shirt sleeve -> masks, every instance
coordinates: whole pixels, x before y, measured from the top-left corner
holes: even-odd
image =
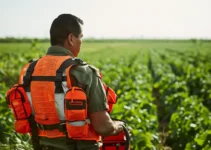
[[[87,66],[81,67],[79,66],[70,72],[70,74],[75,77],[79,85],[83,85],[85,87],[85,91],[87,96],[88,108],[88,114],[101,111],[104,111],[108,109],[108,105],[107,103],[105,91],[101,80],[98,74],[95,70],[91,69],[87,64]]]
[[[90,81],[91,81],[90,84],[88,100],[88,112],[91,113],[101,111],[107,110],[108,108],[106,97],[105,91],[101,80],[96,74],[97,73],[93,73],[92,76],[89,77],[91,78]]]

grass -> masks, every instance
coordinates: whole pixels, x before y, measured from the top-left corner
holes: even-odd
[[[168,49],[180,51],[185,52],[183,51],[195,50],[196,48],[194,42],[193,42],[189,40],[118,40],[90,41],[84,40],[82,46],[79,56],[81,58],[88,62],[94,62],[100,60],[105,61],[103,60],[110,59],[118,59],[122,57],[126,57],[133,54],[139,54],[149,49],[154,50],[162,51]],[[0,55],[3,55],[3,53],[17,53],[22,52],[29,53],[33,51],[33,53],[36,53],[36,50],[33,50],[36,47],[32,47],[32,43],[0,43]],[[50,45],[50,43],[38,43],[36,46],[37,51],[42,54],[43,55],[45,54],[47,50]],[[211,41],[204,41],[201,45],[203,49],[204,50],[209,51],[211,48]],[[139,57],[142,58],[142,56]]]

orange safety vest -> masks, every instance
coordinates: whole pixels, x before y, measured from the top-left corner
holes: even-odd
[[[22,70],[20,76],[19,80],[19,84],[15,86],[7,92],[6,98],[9,106],[13,111],[13,113],[17,113],[23,108],[22,114],[27,113],[19,118],[16,114],[15,116],[16,121],[15,126],[16,131],[24,134],[28,132],[32,132],[30,127],[30,123],[26,119],[32,114],[38,128],[38,136],[50,138],[65,137],[67,134],[69,138],[80,140],[93,140],[97,141],[101,140],[100,136],[95,132],[88,118],[87,113],[87,98],[85,93],[83,89],[79,87],[72,87],[72,86],[69,74],[70,70],[73,65],[83,65],[78,63],[78,59],[71,58],[70,56],[54,56],[46,55],[38,60],[25,65]],[[25,110],[25,105],[29,111]],[[23,91],[21,93],[17,91]]]

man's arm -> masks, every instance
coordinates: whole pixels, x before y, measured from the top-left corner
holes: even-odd
[[[116,135],[120,133],[123,129],[122,125],[124,125],[124,123],[120,121],[112,121],[112,118],[111,120],[109,113],[108,115],[107,111],[98,111],[100,112],[95,112],[90,114],[89,117],[92,125],[95,131],[100,135],[104,137],[107,136]]]
[[[81,84],[86,85],[86,92],[88,100],[88,118],[89,118],[94,129],[98,134],[102,136],[106,136],[115,135],[119,133],[123,130],[122,126],[124,123],[120,121],[112,121],[112,120],[107,112],[108,106],[105,91],[99,75],[97,71],[94,69],[90,67],[86,66],[77,66],[76,68],[71,70],[71,75],[72,75],[76,78],[77,82]]]
[[[100,135],[105,137],[106,136],[116,135],[120,133],[123,129],[122,125],[124,125],[124,123],[120,121],[113,121],[107,111],[108,107],[108,106],[106,98],[106,94],[102,83],[98,73],[96,71],[97,75],[96,77],[95,73],[94,73],[91,80],[91,85],[89,93],[89,102],[88,107],[91,108],[88,112],[88,116],[95,131]]]

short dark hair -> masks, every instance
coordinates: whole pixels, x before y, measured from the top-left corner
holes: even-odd
[[[80,24],[83,25],[83,20],[73,15],[69,14],[61,14],[55,19],[54,20],[51,25],[50,32],[50,39],[51,45],[62,45],[63,47],[65,39],[67,39],[68,35],[71,33],[78,37],[81,32],[82,32],[81,29]]]

